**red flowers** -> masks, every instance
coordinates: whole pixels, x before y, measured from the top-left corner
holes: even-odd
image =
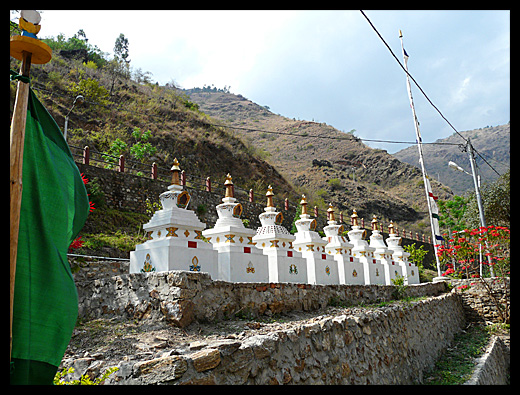
[[[77,249],[82,247],[83,245],[83,241],[81,241],[81,236],[78,236],[69,246],[69,251],[70,253],[73,249]],[[83,173],[81,173],[81,177],[83,181],[84,185],[88,185],[89,179],[85,177]],[[91,201],[89,201],[90,208],[89,211],[91,212],[95,210],[94,203]],[[90,194],[87,195],[90,196]]]
[[[507,227],[493,226],[487,226],[459,232],[453,232],[452,238],[448,239],[448,244],[444,245],[437,245],[437,253],[441,262],[445,264],[446,270],[443,275],[451,275],[454,277],[478,278],[480,275],[480,262],[485,265],[493,267],[494,276],[506,275],[509,271],[510,257],[510,231]],[[459,263],[455,269],[453,263]]]

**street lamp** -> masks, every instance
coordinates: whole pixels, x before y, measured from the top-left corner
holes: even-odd
[[[471,164],[472,174],[469,173],[455,163],[451,161],[448,164],[449,167],[473,176],[475,190],[479,212],[480,220],[481,227],[486,227],[486,223],[483,209],[482,204],[480,192],[480,177],[477,178],[475,160],[473,152],[473,148],[471,144],[469,137],[468,139],[466,148],[469,154],[470,164]],[[490,270],[492,277],[494,274],[491,266],[490,265]],[[488,262],[490,262],[490,259],[488,255]],[[480,270],[482,276],[482,266]]]
[[[84,98],[82,95],[78,95],[75,99],[71,108],[67,114],[65,118],[64,131],[64,137],[65,141],[67,140],[67,136],[68,124],[69,116],[76,104],[77,101],[79,105],[80,104],[84,102]]]

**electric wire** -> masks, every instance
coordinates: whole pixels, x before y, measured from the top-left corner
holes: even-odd
[[[431,100],[424,91],[414,78],[406,69],[402,64],[391,48],[364,12],[360,10],[361,13],[365,18],[372,28],[376,33],[394,58],[402,69],[409,77],[414,83],[426,99],[431,105],[438,113],[457,134],[468,144],[470,143],[449,121],[442,113],[438,108]],[[473,147],[473,151],[499,176],[501,175],[494,167],[490,165],[488,161]]]
[[[295,137],[312,139],[314,138],[334,140],[357,141],[362,141],[386,143],[415,145],[417,142],[405,141],[387,140],[362,138],[360,137],[320,135],[312,135],[303,136],[300,134],[295,133],[244,127],[229,125],[213,123],[202,120],[201,123],[215,127],[220,127],[228,129],[236,129],[248,132],[258,132],[270,134],[293,136]],[[114,106],[107,105],[102,103],[85,100],[85,103],[104,107],[111,110],[122,111],[114,102]],[[168,120],[172,120],[174,119],[151,113],[145,113],[136,109],[132,109],[132,113],[136,113],[159,118],[163,121]],[[69,95],[62,94],[54,92],[33,85],[33,89],[51,93],[51,94],[63,97],[69,97]],[[458,146],[461,145],[457,143],[441,142],[424,142],[421,144],[436,145],[445,145]]]

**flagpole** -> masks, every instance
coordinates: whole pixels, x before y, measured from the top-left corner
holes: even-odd
[[[10,133],[10,358],[11,360],[12,338],[13,309],[18,239],[22,190],[23,156],[29,92],[30,92],[29,79],[31,63],[38,64],[47,63],[51,58],[52,51],[47,45],[35,38],[40,29],[40,15],[34,11],[22,11],[19,24],[23,32],[21,36],[11,36],[10,41],[10,56],[22,61],[20,69],[20,73],[16,96],[14,107]]]
[[[434,227],[431,204],[429,196],[428,183],[422,151],[422,141],[419,127],[419,123],[417,118],[412,95],[410,79],[408,73],[407,59],[408,57],[405,50],[404,51],[403,36],[401,30],[399,30],[399,36],[401,43],[405,69],[407,73],[407,89],[408,93],[414,121],[414,125],[416,134],[416,138],[419,156],[419,162],[422,170],[423,180],[428,208],[433,242],[434,249],[434,253],[436,261],[438,276],[441,277],[440,261],[437,252],[437,248],[435,247],[437,239],[434,231]]]

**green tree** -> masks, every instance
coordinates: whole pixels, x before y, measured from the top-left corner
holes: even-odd
[[[487,225],[504,226],[510,227],[510,169],[506,173],[492,183],[484,185],[480,191],[484,213]],[[469,228],[477,228],[480,224],[478,206],[475,193],[472,193],[469,198],[467,209],[463,218],[467,223]]]
[[[74,96],[80,95],[84,96],[86,100],[99,104],[103,105],[107,105],[108,101],[107,99],[109,94],[106,88],[99,83],[96,79],[90,78],[85,78],[81,73],[79,82],[71,82],[69,85],[69,92]]]
[[[129,55],[129,44],[128,40],[124,35],[122,32],[118,37],[115,42],[114,49],[114,56],[121,62],[125,62],[126,64],[130,63],[130,59],[128,59]]]
[[[137,141],[130,149],[130,152],[134,158],[139,159],[137,160],[143,161],[144,158],[155,154],[157,150],[156,147],[153,147],[150,142],[146,142],[151,137],[151,133],[150,129],[145,132],[141,132],[140,128],[134,128],[132,135]]]
[[[460,231],[466,228],[467,225],[464,217],[467,207],[468,200],[460,196],[455,195],[452,199],[446,200],[439,199],[437,203],[439,208],[439,226],[444,229],[448,229],[452,231]]]

